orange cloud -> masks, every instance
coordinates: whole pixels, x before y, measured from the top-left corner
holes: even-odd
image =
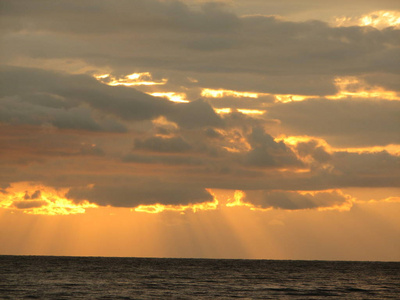
[[[44,215],[63,215],[80,214],[85,213],[87,208],[95,208],[98,206],[87,201],[83,201],[77,204],[65,198],[65,194],[69,189],[63,189],[57,190],[43,185],[26,182],[20,182],[18,183],[13,183],[10,187],[5,189],[3,193],[0,193],[0,208],[15,210],[16,209],[22,210],[25,214]]]

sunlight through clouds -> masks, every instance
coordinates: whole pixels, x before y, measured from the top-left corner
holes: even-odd
[[[144,72],[142,73],[134,73],[121,77],[123,78],[118,78],[114,77],[110,74],[105,74],[93,75],[96,79],[105,84],[112,86],[138,86],[145,85],[143,86],[164,85],[167,83],[168,79],[163,79],[160,81],[153,81],[152,75],[148,72]]]
[[[396,11],[389,11],[382,10],[378,11],[375,11],[360,17],[340,17],[336,18],[336,26],[371,26],[376,28],[381,29],[389,27],[400,28],[400,13]]]
[[[149,94],[155,97],[164,97],[173,102],[182,103],[188,103],[189,101],[185,99],[186,97],[187,96],[183,93],[167,92],[155,92]]]
[[[14,209],[22,210],[25,214],[42,215],[60,215],[81,214],[85,213],[87,208],[97,208],[98,206],[87,201],[83,201],[77,204],[65,198],[66,190],[56,190],[56,189],[28,182],[13,183],[10,187],[5,189],[0,195],[0,208],[15,210]]]
[[[263,95],[264,94],[249,92],[244,92],[229,90],[220,89],[216,90],[212,89],[207,89],[207,88],[202,90],[201,95],[201,96],[205,97],[218,98],[227,97],[231,96],[236,97],[257,98],[261,95]]]
[[[350,97],[367,98],[373,98],[389,100],[393,100],[400,101],[400,94],[396,92],[387,90],[381,87],[377,86],[371,86],[367,84],[362,80],[356,77],[352,76],[346,77],[335,77],[335,84],[338,89],[338,94],[330,96],[326,96],[326,98],[334,100],[346,98]]]

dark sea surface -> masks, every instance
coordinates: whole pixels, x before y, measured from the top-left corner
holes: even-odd
[[[78,257],[26,256],[0,256],[0,299],[228,299],[232,298],[251,299],[400,299],[400,262],[345,262],[299,261],[249,260],[188,259]]]

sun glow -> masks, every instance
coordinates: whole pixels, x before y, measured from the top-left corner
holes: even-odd
[[[353,153],[376,153],[380,152],[385,151],[392,155],[396,156],[400,156],[400,145],[392,144],[384,146],[383,146],[361,147],[363,148],[333,148],[332,146],[332,150],[335,151],[341,152],[343,151]]]
[[[283,95],[274,95],[275,97],[276,102],[280,102],[285,103],[297,101],[303,101],[307,99],[314,98],[316,97],[311,96],[297,95],[285,94]]]
[[[262,115],[266,112],[265,110],[251,109],[241,109],[223,108],[214,108],[214,111],[218,114],[227,114],[232,113],[236,111],[246,115]]]
[[[383,28],[392,26],[395,27],[399,27],[400,25],[400,13],[393,11],[377,11],[367,15],[364,16],[360,19],[359,24],[361,26],[372,26],[378,28]]]
[[[226,205],[228,207],[236,207],[238,206],[243,207],[247,207],[254,208],[254,205],[242,201],[243,197],[244,199],[245,194],[243,191],[237,190],[234,192],[233,201],[230,197]]]
[[[205,88],[207,89],[202,89],[201,96],[204,97],[213,98],[234,97],[241,97],[252,98],[257,99],[260,95],[264,95],[263,94],[251,92],[244,92],[231,90],[219,89],[217,90],[213,89],[209,89]]]
[[[214,108],[214,111],[218,114],[225,114],[232,113],[232,109],[230,108]]]
[[[265,113],[265,110],[249,109],[237,109],[237,111],[243,114],[256,115],[261,115]]]
[[[66,198],[65,195],[68,191],[68,189],[61,189],[57,190],[53,188],[38,184],[27,182],[13,183],[9,188],[6,188],[0,195],[0,208],[15,210],[22,210],[25,214],[42,215],[68,215],[85,213],[87,208],[96,208],[96,205],[87,201],[76,203]]]
[[[76,203],[64,197],[68,190],[69,189],[61,189],[57,190],[53,188],[38,184],[27,182],[13,183],[10,187],[5,189],[3,193],[0,193],[0,208],[15,210],[22,210],[25,214],[44,215],[63,215],[80,214],[85,213],[87,208],[96,208],[98,206],[87,201]]]
[[[375,11],[363,16],[359,17],[339,17],[335,18],[335,25],[339,27],[342,26],[371,26],[380,29],[391,27],[400,28],[400,13],[396,11],[386,11],[382,10],[380,11]]]
[[[251,98],[256,99],[262,96],[274,96],[276,102],[282,102],[284,103],[296,101],[303,101],[310,98],[315,98],[315,96],[298,95],[286,94],[278,94],[262,93],[246,92],[230,90],[220,89],[217,90],[213,89],[203,89],[200,96],[211,98],[235,97],[238,98]]]
[[[141,205],[135,208],[131,209],[131,211],[140,212],[150,213],[151,214],[155,214],[167,211],[179,212],[183,214],[187,211],[191,211],[195,213],[201,211],[215,210],[219,207],[219,202],[214,196],[214,200],[211,202],[200,203],[185,205],[164,205],[160,204],[148,205]]]
[[[319,145],[323,145],[325,147],[329,147],[328,143],[323,139],[315,137],[305,136],[307,135],[301,136],[292,136],[280,135],[275,139],[277,142],[282,141],[287,145],[294,146],[298,144],[299,142],[303,142],[316,141]]]
[[[168,80],[163,78],[161,81],[154,81],[150,72],[143,72],[141,73],[133,73],[120,78],[113,77],[111,74],[105,74],[93,75],[96,79],[105,84],[112,86],[142,86],[165,85]]]
[[[325,97],[332,100],[337,100],[350,97],[365,98],[376,98],[388,100],[400,100],[400,95],[395,92],[386,90],[381,87],[369,86],[357,77],[350,76],[346,77],[339,77],[335,78],[335,84],[338,90],[338,94],[331,96]]]
[[[186,94],[182,93],[168,92],[154,92],[156,93],[151,93],[149,94],[155,97],[163,97],[173,102],[182,103],[188,103],[191,101],[186,100]]]

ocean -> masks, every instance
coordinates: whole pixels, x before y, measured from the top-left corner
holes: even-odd
[[[0,299],[229,299],[233,298],[244,299],[400,299],[400,262],[351,262],[329,261],[296,261],[204,259],[135,258],[77,257],[34,256],[0,256]]]

